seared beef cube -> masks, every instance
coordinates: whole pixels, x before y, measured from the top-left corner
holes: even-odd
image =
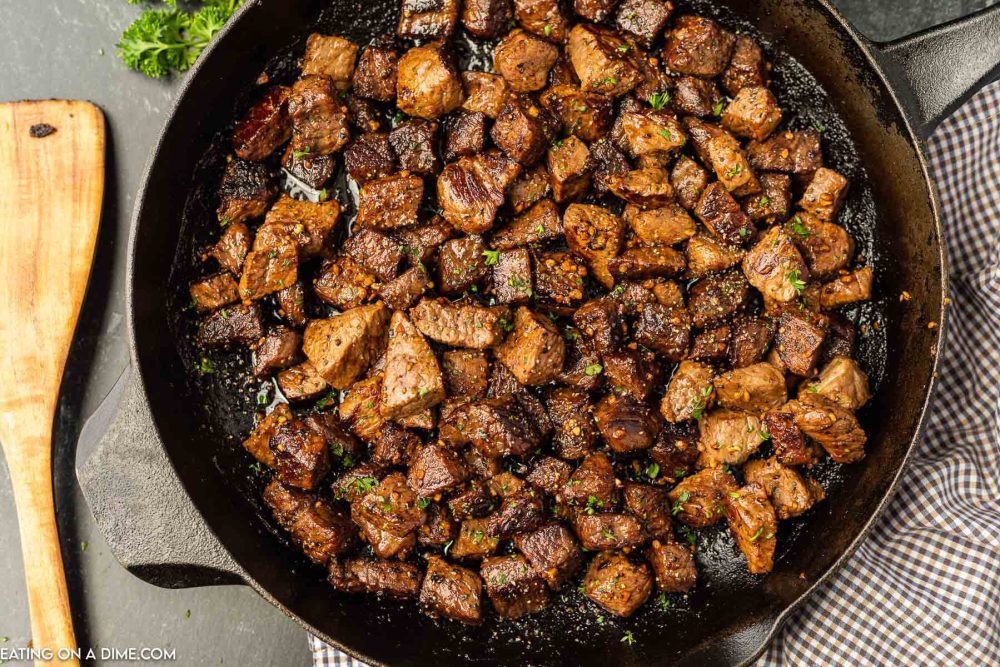
[[[609,192],[608,179],[613,176],[623,174],[631,169],[626,157],[608,138],[602,138],[590,146],[592,160],[595,165],[592,181],[594,190],[597,194],[605,194]]]
[[[232,142],[235,154],[242,160],[262,160],[291,138],[291,125],[288,115],[288,100],[290,89],[284,86],[274,86],[266,91],[264,95],[253,105],[234,130]]]
[[[722,274],[711,275],[701,279],[690,288],[688,305],[694,325],[699,328],[704,328],[717,325],[728,319],[747,304],[750,297],[749,285],[741,271],[729,271]]]
[[[384,133],[367,133],[359,137],[349,146],[344,155],[345,166],[352,179],[362,185],[372,179],[393,175],[396,171],[396,161],[390,145],[388,135]]]
[[[426,547],[443,547],[456,538],[458,530],[457,523],[449,516],[449,512],[436,503],[431,503],[427,508],[427,521],[418,529],[417,540],[420,545]]]
[[[438,122],[422,120],[411,120],[402,123],[392,130],[389,136],[389,140],[393,150],[397,156],[402,169],[416,174],[433,175],[441,171],[441,162],[437,154],[438,132]]]
[[[383,281],[388,281],[396,277],[403,255],[398,243],[385,234],[370,228],[363,228],[347,239],[342,246],[345,253]]]
[[[601,378],[598,369],[601,359],[590,340],[584,336],[576,329],[568,328],[564,336],[567,342],[567,347],[563,372],[559,375],[558,380],[562,384],[579,389],[590,390],[597,388],[601,383]]]
[[[833,170],[821,167],[816,171],[799,204],[802,209],[824,221],[829,222],[835,219],[845,198],[848,183],[847,179],[837,172]]]
[[[773,459],[748,461],[744,468],[744,474],[747,484],[755,484],[760,486],[768,496],[778,518],[783,520],[799,516],[825,497],[825,493],[821,485],[813,479],[799,474],[794,468],[787,467]]]
[[[445,121],[445,131],[444,160],[452,161],[462,156],[470,156],[482,152],[486,138],[486,117],[483,113],[459,110],[450,115]]]
[[[806,311],[786,311],[779,316],[775,347],[782,364],[793,374],[803,376],[812,375],[819,360],[822,347],[829,325],[826,317]]]
[[[470,350],[448,350],[442,354],[442,367],[444,380],[448,395],[462,398],[475,399],[486,395],[489,367],[489,362],[484,352]]]
[[[599,401],[595,407],[594,418],[605,442],[615,452],[630,452],[651,448],[663,422],[658,414],[645,405],[628,396],[620,396],[609,394]]]
[[[338,97],[332,81],[324,76],[307,76],[294,83],[288,104],[293,130],[291,149],[299,156],[316,156],[329,155],[342,149],[349,141],[348,110]]]
[[[283,395],[290,401],[300,401],[312,399],[327,391],[329,385],[316,371],[314,367],[308,362],[303,363],[277,373],[277,381]]]
[[[391,422],[387,422],[383,426],[371,451],[371,462],[379,466],[389,467],[396,466],[406,466],[415,454],[421,443],[420,438],[413,433]]]
[[[674,165],[670,178],[676,198],[684,208],[691,210],[695,208],[707,184],[707,173],[693,160],[685,156],[681,156]]]
[[[660,379],[660,369],[652,352],[643,352],[636,350],[624,349],[616,352],[605,352],[602,358],[604,370],[610,384],[615,388],[616,392],[627,394],[639,401],[644,401]]]
[[[798,297],[803,285],[809,278],[809,272],[801,255],[789,235],[779,225],[769,229],[746,255],[742,263],[743,271],[749,283],[762,293],[766,299],[782,303],[794,301]]]
[[[641,520],[645,531],[652,539],[672,541],[670,503],[666,489],[646,484],[627,482],[624,488],[623,496],[626,507],[630,512]]]
[[[608,29],[592,25],[578,24],[570,31],[567,51],[577,75],[581,81],[581,88],[587,92],[601,93],[613,97],[619,97],[629,92],[640,82],[640,72],[629,50],[630,45],[618,34]]]
[[[864,267],[855,271],[841,275],[837,278],[823,285],[820,291],[820,305],[824,310],[870,299],[873,276],[872,267]]]
[[[596,514],[578,513],[573,518],[573,528],[583,548],[588,550],[605,551],[618,549],[638,547],[647,541],[648,537],[640,521],[630,514],[594,513]]]
[[[724,132],[708,140],[707,144],[708,160],[720,182],[727,191],[740,195],[758,192],[760,188],[738,141],[730,134]]]
[[[491,242],[492,246],[500,250],[511,250],[530,244],[556,239],[561,235],[562,231],[559,209],[551,199],[543,199],[507,225],[494,233]]]
[[[293,419],[293,414],[286,403],[278,403],[271,412],[259,419],[252,432],[243,442],[243,447],[258,461],[272,468],[276,465],[274,455],[270,447],[270,442],[275,432],[279,426]]]
[[[515,314],[514,329],[510,336],[496,350],[496,358],[506,366],[523,385],[540,385],[554,379],[562,369],[565,355],[565,345],[561,334],[551,321],[525,307],[520,307]]]
[[[246,256],[250,249],[252,237],[245,223],[239,222],[225,225],[223,231],[215,245],[206,251],[204,258],[211,257],[215,259],[221,268],[238,277],[241,273]]]
[[[583,594],[607,611],[621,617],[630,617],[649,597],[653,588],[653,578],[649,567],[644,563],[636,564],[629,560],[624,554],[616,552],[603,552],[596,555],[590,562],[583,584]]]
[[[468,624],[478,624],[481,616],[480,603],[482,580],[474,571],[452,564],[440,557],[431,555],[427,557],[427,568],[420,594],[420,602],[428,612]]]
[[[402,174],[370,180],[361,187],[359,192],[357,222],[358,227],[372,227],[386,229],[416,224],[418,220],[418,210],[423,199],[424,183],[420,177]]]
[[[633,205],[646,209],[664,207],[673,200],[673,192],[666,173],[662,168],[645,168],[644,169],[632,170],[620,175],[608,176],[607,181],[608,189],[618,197]]]
[[[264,490],[263,497],[265,504],[270,507],[279,525],[291,534],[293,540],[313,562],[324,565],[336,554],[346,550],[353,545],[356,529],[349,518],[322,499],[300,490],[286,486],[277,480],[273,480]]]
[[[394,235],[400,243],[401,249],[410,265],[417,267],[429,262],[441,244],[452,236],[454,230],[439,217],[429,224],[405,228],[396,231]]]
[[[514,537],[515,545],[528,561],[534,573],[544,579],[550,588],[557,591],[575,574],[582,562],[582,555],[575,539],[570,531],[562,524],[549,524],[531,532],[519,534]]]
[[[801,213],[794,216],[786,225],[787,230],[806,260],[812,277],[822,279],[834,276],[849,264],[854,254],[855,246],[853,237],[841,226],[823,221],[808,213]]]
[[[791,205],[791,180],[789,176],[782,174],[763,174],[758,178],[762,188],[762,193],[748,197],[744,201],[744,208],[752,220],[757,221],[761,220],[772,222],[787,214]]]
[[[730,345],[731,329],[727,324],[700,332],[695,335],[688,358],[700,361],[714,363],[719,363],[727,359],[729,355]]]
[[[338,409],[338,413],[341,420],[353,433],[367,442],[375,442],[385,421],[381,416],[378,406],[382,381],[382,374],[378,373],[370,377],[357,382],[350,387],[350,391],[342,400]]]
[[[652,567],[658,589],[664,592],[679,593],[687,592],[696,584],[697,572],[693,555],[689,548],[665,539],[665,541],[654,540],[645,553],[647,559]]]
[[[305,288],[300,279],[292,285],[281,290],[276,293],[276,299],[278,307],[278,315],[290,324],[296,327],[301,327],[305,325],[307,319],[306,306],[306,297]]]
[[[407,479],[410,486],[421,497],[430,497],[458,486],[468,478],[468,472],[462,460],[456,452],[439,444],[429,443],[419,450],[416,454],[409,470]]]
[[[532,489],[523,491],[505,497],[499,509],[489,517],[487,525],[487,535],[501,539],[508,539],[519,533],[535,530],[543,524],[546,518],[546,512],[543,499]]]
[[[797,132],[785,131],[773,135],[763,142],[753,142],[748,146],[747,153],[750,164],[754,169],[796,174],[812,174],[822,166],[822,153],[819,134],[812,131],[801,131]]]
[[[819,443],[836,463],[852,463],[864,457],[864,447],[867,436],[852,412],[829,400],[815,393],[806,391],[797,400],[788,402],[781,410],[792,413],[796,425],[805,435]]]
[[[538,91],[546,86],[549,72],[559,56],[559,49],[547,41],[520,29],[515,29],[501,40],[494,51],[494,70],[504,78],[514,92],[524,93]]]
[[[534,294],[534,283],[532,273],[530,253],[526,248],[499,252],[496,263],[492,268],[492,294],[497,302],[508,304],[520,304],[527,303]]]
[[[728,130],[739,136],[761,141],[771,134],[782,119],[782,113],[773,94],[767,88],[752,86],[742,88],[726,109],[722,116],[722,125]]]
[[[466,71],[461,74],[467,96],[463,104],[463,108],[471,112],[479,112],[492,119],[496,118],[500,113],[509,93],[509,87],[504,79],[498,75],[484,72]]]
[[[691,473],[699,454],[697,447],[697,442],[699,435],[694,421],[676,423],[666,423],[661,431],[653,448],[648,450],[648,454],[653,461],[659,465],[665,477],[678,479]]]
[[[598,432],[591,414],[591,406],[588,394],[584,391],[566,387],[552,389],[548,396],[547,405],[550,418],[555,427],[552,445],[556,454],[563,459],[580,459],[587,455],[593,448],[597,440]]]
[[[624,327],[621,316],[621,309],[617,302],[608,298],[603,298],[588,302],[579,308],[573,315],[573,322],[588,338],[592,342],[595,349],[602,354],[616,349],[622,341]]]
[[[728,245],[719,241],[714,237],[706,234],[698,234],[690,239],[686,248],[687,262],[687,276],[691,278],[698,278],[713,273],[723,271],[736,265],[743,259],[744,253],[740,248]]]
[[[714,82],[690,76],[682,76],[677,79],[671,101],[673,108],[682,114],[703,117],[707,117],[713,115],[717,104],[721,103],[721,95]]]
[[[672,12],[673,6],[669,0],[624,0],[619,7],[616,20],[616,25],[621,32],[631,36],[644,47],[648,48],[663,31]]]
[[[349,88],[357,57],[358,47],[347,39],[339,36],[328,36],[314,33],[309,36],[302,62],[302,78],[313,75],[325,77],[333,81],[340,90]]]
[[[763,362],[725,372],[714,380],[718,402],[725,407],[759,414],[771,408],[777,408],[787,400],[787,394],[784,373],[769,363]]]
[[[549,174],[544,165],[538,165],[526,171],[509,186],[507,197],[509,208],[516,214],[521,214],[543,200],[551,194],[551,182]]]
[[[685,145],[688,138],[681,125],[671,113],[647,108],[641,108],[635,111],[624,111],[618,119],[624,142],[623,147],[627,148],[633,157],[656,156],[673,151]]]
[[[668,493],[672,504],[672,515],[685,524],[697,528],[706,527],[717,523],[723,516],[724,504],[728,494],[738,488],[734,477],[720,468],[708,468],[683,479]]]
[[[312,320],[306,327],[303,343],[303,350],[320,375],[336,389],[346,389],[383,352],[387,335],[387,329],[390,313],[383,303],[360,306],[328,319]]]
[[[397,29],[397,34],[401,37],[412,39],[440,39],[449,37],[453,34],[458,19],[460,0],[402,0],[400,19]]]
[[[444,242],[439,250],[437,281],[438,286],[443,294],[459,294],[470,289],[484,278],[489,272],[484,255],[486,248],[481,238],[477,236],[468,236]]]
[[[416,530],[426,520],[426,513],[419,505],[417,496],[407,484],[406,478],[399,472],[387,476],[377,485],[372,487],[359,498],[353,501],[351,507],[352,519],[359,520],[398,537],[404,537]]]
[[[771,344],[775,331],[774,325],[766,319],[748,317],[735,319],[732,324],[732,336],[729,354],[730,365],[735,369],[746,367],[756,363],[761,360]]]
[[[380,411],[385,419],[395,419],[413,415],[437,404],[444,398],[444,388],[442,376],[436,356],[423,336],[402,311],[393,313],[389,328],[389,340],[385,358],[384,380],[381,392]]]
[[[495,346],[503,339],[505,332],[505,325],[510,326],[510,311],[505,307],[487,307],[449,302],[443,299],[432,300],[424,298],[410,312],[416,326],[423,334],[435,341],[450,346],[483,349]]]
[[[514,0],[517,21],[524,29],[537,35],[546,37],[555,43],[565,43],[570,26],[568,18],[563,14],[560,0]]]
[[[548,593],[544,580],[531,570],[530,563],[521,555],[509,555],[484,559],[481,568],[481,574],[486,586],[487,592],[499,616],[506,619],[515,619],[543,610],[548,604]]]
[[[329,450],[325,438],[300,420],[292,419],[279,424],[270,440],[270,447],[273,457],[275,470],[284,484],[307,490],[313,490],[330,469]]]
[[[499,543],[499,539],[488,534],[487,530],[488,518],[468,519],[461,522],[459,534],[451,548],[448,555],[455,559],[483,559],[496,551]]]
[[[281,196],[268,213],[263,226],[258,231],[253,248],[255,252],[271,250],[274,243],[284,241],[276,237],[289,237],[294,240],[302,257],[314,256],[321,253],[340,216],[340,205],[335,199],[317,203],[295,199],[288,196]]]
[[[504,471],[492,476],[488,481],[488,488],[490,493],[501,498],[505,498],[513,496],[521,492],[525,485],[525,482],[512,473]]]
[[[376,278],[351,257],[341,256],[323,263],[314,285],[314,292],[320,300],[341,310],[348,310],[373,300],[376,295]]]
[[[399,61],[397,77],[397,104],[400,110],[408,115],[429,120],[436,120],[460,107],[465,98],[464,89],[452,55],[444,42],[434,42],[408,50]],[[443,0],[456,5],[456,12],[458,0]]]
[[[255,344],[264,336],[264,331],[261,312],[258,304],[244,304],[225,308],[215,311],[201,322],[198,333],[198,345],[205,347],[229,347],[237,344],[248,346]]]
[[[513,0],[466,0],[462,12],[462,21],[467,31],[473,35],[485,39],[494,39],[500,36],[510,26],[513,16]]]
[[[763,427],[769,435],[773,446],[777,461],[786,465],[811,465],[816,462],[813,449],[807,445],[804,435],[795,424],[793,415],[789,412],[782,410],[772,410],[765,414],[763,420]]]
[[[699,422],[700,438],[698,446],[701,453],[698,464],[702,467],[718,467],[726,465],[739,465],[746,461],[760,446],[764,439],[760,419],[752,414],[737,412],[722,408],[705,414]]]
[[[490,149],[484,153],[469,157],[464,157],[446,166],[438,178],[437,185],[438,200],[442,208],[444,217],[454,228],[467,233],[481,233],[491,229],[499,209],[504,202],[505,192],[520,172],[520,164],[494,149]]]
[[[418,266],[409,269],[393,280],[381,286],[378,293],[390,308],[397,311],[403,311],[409,309],[420,297],[429,286],[429,281],[425,268]]]
[[[514,395],[483,400],[463,404],[451,412],[441,423],[440,438],[449,445],[455,447],[470,443],[490,458],[508,455],[523,456],[540,445],[541,435],[537,425],[528,415]]]
[[[686,355],[690,342],[692,317],[685,308],[663,306],[657,303],[645,306],[640,314],[635,326],[634,335],[638,343],[662,354],[672,361],[680,361]]]
[[[276,370],[287,368],[299,360],[302,337],[299,333],[287,327],[279,325],[270,328],[263,338],[255,348],[254,373],[257,377],[266,377]]]
[[[382,131],[390,126],[383,107],[374,101],[351,94],[347,94],[345,98],[351,126],[363,134]]]
[[[536,461],[532,466],[531,470],[526,478],[527,482],[538,489],[553,496],[559,494],[572,473],[572,467],[566,462],[556,458],[546,456]]]
[[[560,203],[577,199],[583,196],[590,187],[591,172],[593,168],[589,150],[585,144],[575,136],[571,136],[556,143],[548,152],[548,169],[552,179],[553,192],[555,200]]]
[[[673,71],[705,78],[712,78],[721,75],[728,63],[735,43],[735,36],[722,28],[712,20],[702,17],[689,15],[680,17],[676,20],[673,30],[669,33],[664,51],[665,64]]]
[[[576,306],[583,298],[584,281],[587,275],[587,270],[585,265],[573,255],[563,252],[549,252],[537,256],[535,262],[536,275],[535,284],[535,291],[542,300],[549,301],[562,306]]]
[[[615,6],[618,4],[619,0],[573,0],[573,6],[576,14],[594,23],[602,22],[610,16]]]
[[[596,279],[609,290],[613,287],[615,281],[608,268],[608,261],[618,253],[621,247],[624,235],[624,223],[621,218],[603,207],[591,205],[571,204],[564,213],[563,222],[565,237],[570,250],[588,262]]]
[[[491,136],[498,147],[512,159],[524,165],[529,166],[535,163],[542,157],[558,131],[559,123],[551,114],[525,95],[511,94],[508,98],[491,131]]]
[[[232,225],[263,216],[278,195],[278,189],[272,171],[262,163],[233,159],[227,163],[219,188],[219,198],[220,202],[217,213],[219,221],[226,225]]]
[[[479,479],[472,479],[466,488],[453,495],[448,501],[448,507],[452,516],[459,521],[484,517],[493,509],[494,502],[485,485]]]
[[[683,271],[686,265],[685,256],[680,252],[666,245],[653,245],[649,246],[639,246],[625,250],[622,254],[610,260],[608,266],[610,272],[617,282],[623,279],[641,279],[675,275]]]
[[[602,451],[587,455],[580,465],[573,473],[563,489],[563,497],[568,503],[581,507],[585,507],[586,512],[592,514],[596,511],[611,510],[616,503],[617,498],[615,474],[610,461]]]
[[[750,484],[729,495],[725,502],[725,511],[728,523],[739,547],[746,557],[749,571],[754,574],[764,574],[772,570],[776,542],[775,538],[777,526],[775,512],[764,489],[759,484]]]
[[[240,301],[237,283],[229,273],[219,273],[193,283],[189,289],[192,301],[196,309],[200,312],[208,312]]]
[[[381,528],[364,516],[352,514],[352,519],[359,528],[362,536],[369,544],[373,553],[379,558],[384,559],[397,558],[405,561],[411,554],[416,544],[416,536],[415,532],[408,533],[403,537]]]
[[[423,576],[421,571],[415,564],[375,559],[351,559],[342,563],[331,561],[327,580],[335,589],[346,592],[363,592],[403,599],[416,597],[419,592]]]
[[[282,167],[296,179],[316,190],[320,190],[332,177],[336,167],[336,158],[332,155],[317,155],[298,153],[290,147],[285,151],[282,161]]]
[[[748,36],[739,36],[736,40],[731,60],[722,77],[723,84],[730,95],[735,97],[744,87],[757,86],[765,86],[767,81],[767,71],[762,50],[755,40]]]
[[[351,502],[361,498],[372,488],[379,485],[379,477],[383,476],[383,470],[372,464],[367,462],[347,469],[338,476],[331,482],[330,487],[334,498],[338,500],[342,499]]]
[[[613,100],[605,95],[584,93],[577,86],[564,84],[551,87],[542,94],[540,100],[542,105],[560,120],[564,133],[573,135],[586,142],[593,142],[606,135],[611,128],[614,111]]]
[[[708,145],[710,140],[717,137],[723,136],[727,133],[717,125],[689,116],[682,119],[682,126],[690,138],[692,147],[698,158],[703,164],[710,165],[711,162],[708,150]]]
[[[691,419],[699,419],[712,406],[715,397],[713,389],[714,372],[711,367],[694,361],[684,360],[679,365],[667,388],[660,406],[661,415],[669,422],[679,422]]]
[[[395,49],[376,46],[368,46],[362,53],[352,78],[353,91],[356,95],[381,102],[393,102],[396,94],[396,77],[399,54]]]

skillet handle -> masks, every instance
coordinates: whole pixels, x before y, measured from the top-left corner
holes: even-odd
[[[1000,4],[966,17],[890,42],[872,44],[875,56],[899,92],[903,106],[909,109],[913,126],[920,137],[927,138],[940,122],[966,101],[983,86],[1000,74]]]
[[[132,378],[131,369],[126,368],[112,390],[81,430],[76,459],[77,477],[86,499],[104,536],[117,560],[134,575],[152,584],[166,588],[176,588],[245,583],[241,570],[205,523],[185,491],[160,443],[141,382]]]

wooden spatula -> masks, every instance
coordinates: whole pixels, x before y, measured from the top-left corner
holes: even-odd
[[[51,461],[52,427],[63,371],[91,269],[103,198],[105,137],[103,115],[95,105],[77,101],[42,101],[0,104],[0,438],[12,480],[18,517],[28,594],[34,647],[58,653],[59,649],[76,649],[56,522]]]

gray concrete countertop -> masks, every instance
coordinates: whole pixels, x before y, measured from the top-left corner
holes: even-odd
[[[83,647],[174,647],[179,664],[306,665],[310,658],[304,631],[246,587],[229,587],[165,591],[143,583],[118,566],[97,529],[76,483],[73,463],[79,427],[105,396],[127,363],[124,304],[124,275],[128,222],[144,165],[175,97],[179,80],[152,81],[125,69],[114,55],[116,39],[140,10],[123,0],[55,0],[51,2],[0,0],[0,100],[59,98],[90,99],[102,107],[107,115],[109,176],[97,261],[76,344],[66,374],[55,437],[56,490],[60,527],[78,638]],[[833,0],[863,33],[876,40],[890,39],[964,15],[993,3],[988,0]],[[0,470],[0,646],[25,646],[31,638],[14,506],[6,464]]]

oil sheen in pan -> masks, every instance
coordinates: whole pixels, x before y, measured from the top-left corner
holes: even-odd
[[[195,370],[204,354],[194,343],[197,319],[189,307],[187,285],[204,272],[199,251],[216,239],[220,229],[214,214],[215,191],[228,150],[231,126],[220,131],[198,168],[187,203],[170,286],[173,333],[188,372],[189,386],[183,388],[203,414],[197,419],[218,446],[208,454],[229,483],[251,500],[264,524],[284,540],[259,498],[265,479],[239,444],[253,424],[254,412],[282,400],[273,381],[261,382],[252,376],[245,354],[208,353],[216,372],[202,375]],[[814,129],[822,133],[825,162],[849,178],[851,186],[840,219],[856,240],[858,258],[875,268],[875,293],[872,302],[846,310],[846,314],[858,327],[858,359],[868,374],[875,393],[884,381],[885,329],[882,325],[887,296],[877,291],[882,268],[875,203],[866,172],[843,122],[833,110],[828,97],[810,73],[782,51],[781,44],[762,39],[753,26],[735,21],[725,9],[706,2],[686,3],[686,9],[717,19],[729,29],[749,34],[760,40],[772,65],[772,87],[779,100],[789,129]],[[622,620],[605,615],[574,589],[564,590],[547,610],[519,621],[484,624],[491,632],[529,644],[545,645],[554,634],[565,642],[604,635],[608,646],[616,646],[626,630],[649,636],[665,631],[683,634],[697,615],[726,615],[718,600],[717,593],[742,590],[753,577],[747,573],[728,530],[720,526],[698,531],[699,586],[689,595],[667,595],[663,605],[651,600],[630,619]],[[352,24],[334,26],[322,15],[315,30],[347,35],[362,45],[375,35],[393,31],[397,16],[379,3],[360,3]],[[444,658],[473,660],[482,654],[481,635],[448,632],[448,640],[435,648]],[[339,234],[347,234],[356,209],[356,188],[340,169],[327,189],[345,207]],[[290,82],[297,75],[297,56],[304,45],[304,35],[270,63],[266,71],[272,83]],[[475,43],[459,35],[455,45],[464,69],[490,70],[492,44]],[[851,475],[852,467],[841,467],[825,462],[814,473],[834,499],[844,475]],[[782,523],[778,541],[777,560],[797,541],[808,515]],[[287,178],[285,190],[294,196],[313,199],[319,194]],[[370,604],[385,612],[386,620],[399,603],[371,598]],[[239,118],[253,91],[248,90],[246,96],[234,104],[233,119]],[[324,573],[302,559],[302,573],[314,571],[319,586]],[[863,426],[875,417],[865,408],[859,415]]]

